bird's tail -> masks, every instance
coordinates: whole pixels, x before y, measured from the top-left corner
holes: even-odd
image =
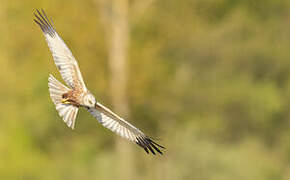
[[[75,120],[77,115],[78,109],[78,107],[71,105],[62,103],[63,98],[63,94],[64,94],[71,90],[65,86],[57,80],[50,74],[48,80],[49,81],[48,83],[50,96],[53,102],[54,103],[59,114],[63,119],[63,120],[70,128],[74,129]]]

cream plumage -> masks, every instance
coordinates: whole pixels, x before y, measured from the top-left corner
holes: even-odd
[[[156,151],[162,154],[160,148],[165,148],[155,142],[141,131],[129,123],[95,100],[94,96],[87,89],[84,82],[77,62],[72,53],[58,34],[43,10],[41,14],[37,9],[37,13],[34,13],[35,17],[34,21],[38,24],[43,32],[56,65],[63,79],[68,86],[68,87],[62,84],[51,75],[49,77],[49,88],[50,96],[59,114],[63,119],[63,120],[70,128],[74,129],[75,121],[79,107],[85,107],[102,125],[122,137],[134,142],[143,148],[147,153],[152,152],[154,155]]]

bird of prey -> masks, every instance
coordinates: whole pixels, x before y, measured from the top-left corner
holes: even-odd
[[[68,127],[74,129],[76,117],[78,112],[78,109],[82,107],[84,108],[105,127],[124,138],[133,142],[134,142],[140,146],[148,153],[150,152],[154,154],[157,152],[161,154],[163,152],[159,149],[165,148],[155,142],[141,131],[107,108],[95,100],[95,98],[87,88],[83,80],[78,63],[69,49],[56,31],[51,20],[50,21],[44,11],[35,10],[38,13],[34,13],[35,18],[34,20],[41,28],[53,57],[55,64],[67,86],[66,86],[61,83],[50,74],[48,79],[48,83],[50,96],[59,114]]]

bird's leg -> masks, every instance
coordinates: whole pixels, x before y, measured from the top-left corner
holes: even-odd
[[[70,104],[69,98],[64,98],[60,101],[64,104]]]
[[[70,104],[69,97],[68,98],[68,93],[66,93],[62,95],[62,100],[60,101],[64,104]]]
[[[62,100],[60,101],[64,104],[71,105],[78,107],[80,107],[80,105],[75,98],[72,91],[68,91],[70,92],[64,93],[62,96]]]

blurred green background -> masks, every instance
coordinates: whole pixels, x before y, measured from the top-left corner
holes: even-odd
[[[109,25],[118,14],[114,14],[115,0],[50,0],[34,0],[16,1],[0,0],[0,125],[0,179],[58,180],[63,179],[137,179],[178,180],[183,179],[216,180],[234,179],[239,180],[255,180],[259,179],[274,180],[290,179],[290,4],[288,0],[125,0],[117,2],[125,9],[125,20],[129,30],[124,32],[128,46],[125,50],[126,92],[127,110],[119,113],[152,137],[167,148],[163,156],[147,155],[142,149],[131,143],[116,137],[113,133],[102,127],[86,110],[81,110],[78,114],[75,131],[69,130],[58,115],[48,93],[47,80],[49,72],[60,78],[40,29],[33,21],[33,14],[36,8],[43,8],[53,20],[57,30],[70,48],[78,61],[87,86],[100,102],[115,110],[112,101],[111,72],[109,63],[112,37]]]

